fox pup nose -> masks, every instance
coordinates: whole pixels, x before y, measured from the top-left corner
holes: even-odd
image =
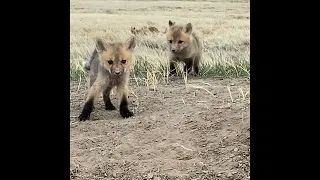
[[[120,75],[122,73],[119,71],[114,71],[115,76],[116,75]]]
[[[172,49],[172,52],[176,52],[176,49]]]

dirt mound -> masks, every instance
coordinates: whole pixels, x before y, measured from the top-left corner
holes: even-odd
[[[71,155],[70,179],[155,179],[160,180],[178,179],[250,179],[250,158],[249,154],[250,144],[250,127],[249,110],[250,106],[249,81],[245,80],[207,80],[190,80],[187,91],[185,84],[179,81],[171,82],[167,85],[158,85],[155,90],[144,86],[130,85],[129,107],[135,114],[133,118],[122,119],[118,111],[105,111],[102,96],[98,100],[90,120],[83,122],[78,122],[76,118],[81,110],[86,94],[84,86],[71,85],[70,107],[71,113],[70,125],[71,141]],[[118,110],[118,100],[113,94],[110,98]]]

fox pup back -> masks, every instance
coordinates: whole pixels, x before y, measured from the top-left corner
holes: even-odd
[[[192,66],[194,75],[199,75],[199,67],[200,61],[202,57],[202,50],[203,46],[198,35],[194,31],[191,23],[184,25],[177,25],[169,19],[169,26],[166,35],[167,40],[169,49],[170,74],[176,74],[175,64],[178,62],[184,62],[184,71],[191,72]]]
[[[139,29],[138,29],[135,27],[131,27],[131,33],[135,35],[140,35],[138,34],[147,35],[147,32],[155,33],[159,33],[160,31],[155,27],[151,26],[147,27],[145,26],[143,27]]]
[[[95,49],[92,54],[92,55],[88,61],[84,63],[84,67],[89,71],[89,89],[85,103],[81,113],[78,117],[79,121],[84,121],[90,118],[90,115],[93,109],[95,99],[100,95],[102,91],[103,98],[105,105],[105,110],[116,110],[115,106],[111,102],[110,97],[110,93],[113,87],[117,87],[117,92],[119,96],[120,100],[120,105],[119,109],[121,117],[125,118],[133,116],[133,112],[128,109],[128,84],[130,73],[130,69],[132,65],[133,51],[136,45],[134,37],[130,37],[125,43],[120,42],[110,43],[104,43],[101,39],[97,38],[95,45]]]

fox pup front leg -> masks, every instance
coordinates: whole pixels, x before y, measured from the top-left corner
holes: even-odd
[[[194,59],[193,63],[193,67],[194,75],[197,76],[199,75],[199,68],[200,60],[201,56],[196,56]]]
[[[95,81],[97,77],[91,74],[90,73],[89,80],[88,89],[90,89]],[[94,104],[92,108],[95,109],[95,108]]]
[[[175,75],[177,73],[176,70],[176,58],[174,56],[170,54],[169,57],[169,75],[172,76],[170,75]]]
[[[105,84],[100,81],[95,81],[91,87],[90,88],[88,93],[87,98],[81,113],[78,117],[78,118],[80,121],[84,121],[88,120],[93,109],[94,102],[96,98],[100,93],[101,91],[105,86]]]
[[[192,59],[188,59],[185,61],[184,68],[184,72],[186,72],[190,73],[192,69],[193,62]]]
[[[90,115],[93,109],[95,97],[96,95],[94,94],[98,94],[99,88],[94,86],[92,86],[89,90],[89,92],[85,103],[81,113],[78,117],[79,120],[81,121],[85,121],[90,118]]]
[[[169,74],[170,75],[175,75],[176,73],[175,63],[172,61],[170,61]]]
[[[103,92],[103,98],[105,105],[105,110],[116,110],[115,106],[111,103],[110,97],[110,93],[112,89],[112,86],[108,86]]]
[[[118,87],[118,91],[120,98],[120,114],[123,118],[127,118],[132,116],[134,115],[133,112],[128,109],[128,91],[127,87]]]

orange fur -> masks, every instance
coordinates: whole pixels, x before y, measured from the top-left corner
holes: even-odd
[[[185,62],[185,71],[190,72],[192,66],[195,75],[199,75],[199,65],[202,55],[202,48],[203,46],[198,35],[194,31],[191,23],[184,25],[177,25],[173,22],[169,20],[169,26],[166,35],[167,40],[169,49],[170,72],[175,73],[175,67],[174,67],[177,62]]]
[[[82,112],[79,117],[80,120],[85,120],[89,118],[95,100],[100,94],[102,91],[104,100],[106,106],[106,110],[114,110],[115,108],[112,104],[110,100],[110,92],[113,87],[117,87],[118,92],[120,100],[120,114],[124,117],[129,117],[134,114],[129,110],[127,106],[128,90],[128,84],[130,73],[130,69],[132,66],[133,55],[133,51],[135,47],[135,39],[136,38],[132,37],[124,43],[119,42],[111,43],[104,43],[101,39],[97,39],[96,43],[96,47],[95,51],[98,53],[93,53],[94,57],[91,57],[92,61],[90,61],[90,88],[87,96],[85,105]]]

